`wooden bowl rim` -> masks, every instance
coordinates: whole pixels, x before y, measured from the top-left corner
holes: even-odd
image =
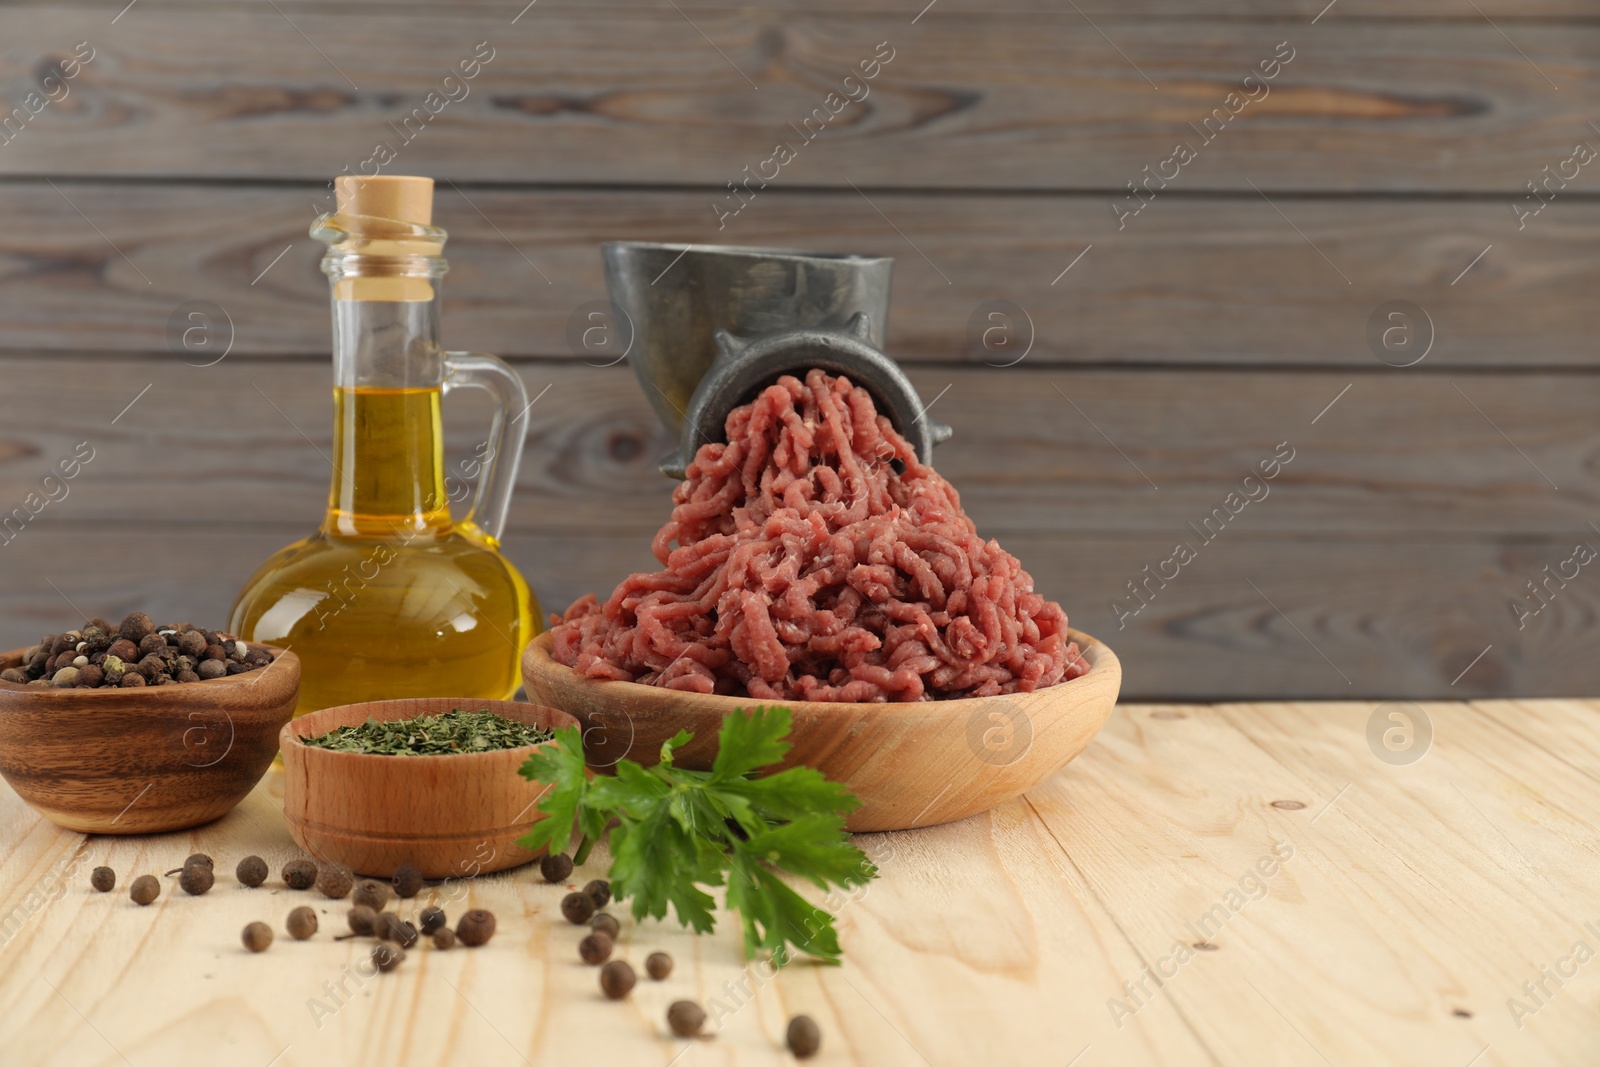
[[[159,693],[166,701],[173,701],[178,695],[171,691],[176,688],[185,694],[211,692],[230,687],[249,689],[261,682],[281,661],[295,668],[290,672],[279,671],[279,676],[293,678],[293,690],[297,691],[299,684],[299,658],[292,650],[259,642],[247,642],[252,646],[266,649],[274,654],[273,662],[260,670],[169,686],[145,686],[127,689],[119,687],[79,688],[65,689],[37,687],[0,680],[0,714],[17,711],[17,701],[6,698],[20,697],[27,701],[45,701],[79,697],[83,694],[92,694],[89,699],[108,699],[112,694],[132,702],[153,699]],[[19,663],[27,647],[0,653],[0,670]],[[263,700],[263,706],[277,703],[283,694],[274,692],[275,686],[262,691],[269,698]]]
[[[483,709],[498,712],[496,708],[541,709],[568,721],[549,728],[553,731],[566,726],[583,729],[576,717],[554,706],[527,701],[506,701],[440,697],[396,698],[332,706],[292,718],[281,727],[279,733],[279,747],[287,760],[291,747],[299,759],[318,760],[333,758],[363,761],[384,761],[385,765],[424,766],[440,761],[450,761],[450,766],[464,766],[470,761],[491,758],[503,758],[509,754],[528,754],[555,741],[554,737],[535,744],[480,752],[424,755],[386,754],[350,752],[307,745],[297,727],[320,715],[330,712],[384,705],[412,704],[418,699],[484,705]],[[397,721],[391,718],[378,721]]]
[[[524,650],[523,661],[526,672],[568,673],[580,684],[597,687],[598,692],[616,693],[616,700],[692,701],[709,710],[721,710],[724,714],[750,707],[785,706],[798,716],[802,712],[825,714],[849,712],[859,714],[866,710],[881,713],[955,715],[976,712],[980,707],[997,700],[1034,700],[1070,694],[1075,683],[1086,683],[1120,667],[1120,660],[1109,646],[1091,634],[1068,627],[1068,640],[1077,642],[1091,668],[1085,674],[1032,692],[924,701],[846,702],[772,699],[694,693],[629,681],[590,678],[578,675],[576,670],[555,661],[549,651],[553,638],[549,629],[534,638]]]

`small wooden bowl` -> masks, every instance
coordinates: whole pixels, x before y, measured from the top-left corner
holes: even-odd
[[[294,653],[263,645],[276,656],[273,663],[259,670],[204,681],[144,688],[50,689],[0,682],[0,773],[23,799],[54,824],[81,833],[134,834],[174,831],[212,822],[230,811],[262,778],[277,751],[279,728],[292,716],[299,688],[300,662]],[[0,670],[21,665],[24,649],[0,654]]]
[[[782,702],[793,711],[792,747],[781,766],[806,765],[847,786],[862,803],[846,822],[852,832],[899,830],[946,823],[988,810],[1025,792],[1066,764],[1086,747],[1115,707],[1121,679],[1120,661],[1107,646],[1085,633],[1071,631],[1091,669],[1082,677],[1028,694],[906,703]],[[654,764],[662,743],[682,728],[694,733],[694,740],[674,753],[676,764],[693,769],[711,769],[722,719],[735,710],[775,702],[682,692],[643,684],[585,678],[550,658],[551,636],[547,631],[528,645],[521,663],[529,696],[573,713],[582,724],[589,766],[602,770],[625,758]]]
[[[477,753],[431,756],[370,755],[311,747],[300,739],[371,720],[389,721],[441,714],[456,709],[489,712],[549,729],[578,725],[574,717],[553,708],[531,704],[463,698],[408,698],[337,706],[305,715],[284,725],[279,736],[286,774],[283,812],[293,838],[309,853],[320,860],[340,863],[361,874],[388,879],[399,864],[412,863],[428,878],[468,877],[523,865],[539,856],[515,844],[543,814],[534,809],[547,787],[521,778],[517,771],[537,745]]]

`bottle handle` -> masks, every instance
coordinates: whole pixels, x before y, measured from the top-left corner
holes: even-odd
[[[525,387],[519,375],[500,358],[486,353],[468,352],[448,352],[444,354],[445,374],[443,389],[446,394],[457,388],[477,388],[488,392],[496,404],[473,506],[457,526],[483,534],[497,546],[503,535],[524,446],[528,401]]]

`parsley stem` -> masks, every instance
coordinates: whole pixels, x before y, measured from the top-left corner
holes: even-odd
[[[585,863],[595,843],[595,839],[590,838],[587,834],[583,836],[573,857],[574,865],[580,866]]]

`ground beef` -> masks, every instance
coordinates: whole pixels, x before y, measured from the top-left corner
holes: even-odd
[[[726,418],[727,443],[702,445],[673,496],[675,510],[652,544],[665,570],[630,575],[603,604],[586,595],[553,621],[553,658],[591,678],[625,680],[696,692],[783,700],[908,701],[1028,692],[1087,672],[1061,606],[1040,596],[1015,557],[978,536],[955,491],[876,410],[871,395],[845,378],[812,369],[804,382],[786,375]]]

